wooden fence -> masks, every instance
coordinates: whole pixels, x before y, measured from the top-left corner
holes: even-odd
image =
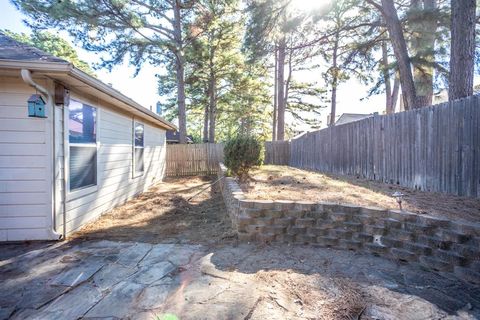
[[[324,172],[357,176],[422,190],[435,191],[467,196],[480,197],[480,96],[474,96],[453,102],[389,115],[376,116],[358,121],[311,132],[291,141],[290,146],[290,165],[295,167],[316,170]]]
[[[218,163],[223,160],[223,144],[177,144],[167,145],[166,154],[166,176],[178,176],[201,175],[206,175],[215,174],[218,169]]]
[[[271,141],[269,142],[265,142],[265,161],[264,159],[265,164],[284,165],[288,165],[290,160],[290,141]]]

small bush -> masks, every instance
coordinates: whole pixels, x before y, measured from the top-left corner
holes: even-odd
[[[229,170],[241,180],[243,181],[248,177],[248,173],[253,167],[261,165],[263,161],[263,145],[257,138],[250,136],[244,136],[240,135],[227,141],[224,148],[225,164]]]

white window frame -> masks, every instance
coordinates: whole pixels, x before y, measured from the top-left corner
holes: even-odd
[[[87,102],[76,96],[72,96],[71,99],[79,103],[88,105],[96,109],[96,119],[95,123],[96,139],[95,143],[86,144],[70,143],[69,138],[69,119],[70,112],[69,105],[64,108],[64,151],[65,159],[64,163],[65,169],[65,176],[67,191],[66,193],[67,201],[74,200],[98,191],[100,178],[99,171],[99,130],[100,108],[92,103]],[[70,146],[77,146],[75,145],[86,147],[96,148],[96,185],[89,186],[71,191],[70,182]]]
[[[145,123],[141,122],[134,118],[133,120],[132,133],[132,177],[135,178],[142,177],[145,173]],[[135,128],[137,124],[138,124],[142,125],[144,130],[143,133],[143,146],[141,147],[143,150],[143,171],[136,171],[136,159],[135,152],[136,148],[141,148],[135,146]]]

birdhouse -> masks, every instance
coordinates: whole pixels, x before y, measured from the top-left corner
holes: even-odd
[[[33,117],[46,118],[46,104],[42,97],[38,94],[33,94],[28,100],[28,115],[29,117]]]

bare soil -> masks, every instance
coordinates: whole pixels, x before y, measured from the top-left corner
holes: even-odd
[[[249,199],[275,200],[298,200],[349,204],[361,206],[378,207],[389,209],[398,209],[398,204],[392,196],[394,192],[399,191],[405,195],[402,203],[403,209],[412,212],[442,217],[457,220],[462,220],[480,222],[480,199],[471,198],[431,192],[420,191],[394,185],[352,177],[327,174],[298,169],[286,166],[278,166],[266,165],[251,172],[249,182],[242,184],[242,188]]]
[[[136,241],[152,243],[169,242],[208,244],[231,241],[234,237],[230,221],[226,213],[222,196],[217,186],[209,187],[215,177],[186,177],[182,178],[170,178],[152,187],[146,192],[129,201],[125,204],[110,211],[103,215],[97,220],[84,226],[80,231],[73,234],[71,238],[84,239],[104,239],[118,241]],[[207,189],[189,201],[188,200],[203,189]]]

